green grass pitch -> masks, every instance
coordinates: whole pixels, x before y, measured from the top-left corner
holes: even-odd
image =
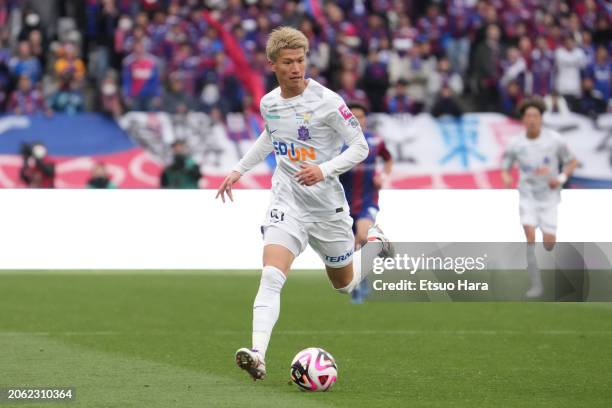
[[[250,345],[251,307],[259,283],[258,273],[239,271],[165,272],[0,272],[0,386],[75,386],[77,401],[69,403],[0,403],[5,407],[195,407],[612,407],[612,304],[498,303],[372,303],[350,305],[347,297],[334,292],[322,271],[293,271],[282,293],[281,316],[273,335],[267,357],[268,379],[254,384],[232,361],[236,348]],[[335,356],[339,367],[339,379],[332,392],[317,394],[300,392],[296,386],[288,384],[290,361],[296,352],[308,346],[323,347]]]

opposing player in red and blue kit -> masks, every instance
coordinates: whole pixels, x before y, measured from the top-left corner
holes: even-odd
[[[360,126],[364,131],[364,135],[369,147],[369,152],[366,159],[339,177],[345,191],[345,195],[350,208],[350,215],[353,219],[353,229],[355,237],[355,249],[362,247],[367,241],[368,231],[375,223],[379,208],[378,202],[380,189],[384,184],[391,172],[393,164],[392,156],[386,147],[383,138],[368,130],[367,123],[367,109],[364,105],[357,103],[349,103],[348,107],[359,122]],[[361,283],[351,294],[351,302],[356,303],[362,303],[368,287],[367,281],[365,278]],[[377,158],[381,158],[384,164],[382,173],[376,171]]]

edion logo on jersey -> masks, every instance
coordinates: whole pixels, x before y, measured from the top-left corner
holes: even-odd
[[[287,144],[283,142],[279,141],[273,141],[274,149],[277,155],[283,156],[287,155],[292,162],[309,160],[315,160],[317,156],[316,152],[314,147],[303,147],[297,146],[293,143]]]
[[[335,263],[341,262],[348,259],[349,258],[353,255],[353,250],[350,250],[345,254],[337,256],[331,256],[327,255],[325,256],[325,260],[330,262]]]

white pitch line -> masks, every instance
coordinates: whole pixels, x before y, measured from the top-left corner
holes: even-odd
[[[540,330],[532,331],[510,330],[313,330],[309,331],[305,330],[278,330],[273,333],[283,335],[487,335],[531,335],[535,334],[544,335],[612,335],[612,330],[595,330],[591,331],[571,330]],[[120,331],[86,331],[80,332],[76,331],[60,332],[20,332],[16,331],[6,332],[0,332],[0,337],[25,336],[122,336],[139,335],[158,336],[191,334],[200,335],[248,335],[251,331],[229,330],[214,330],[210,331],[144,331],[140,332]]]

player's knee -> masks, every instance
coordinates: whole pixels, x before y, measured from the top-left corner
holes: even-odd
[[[337,279],[331,281],[333,287],[338,290],[341,291],[345,288],[351,285],[351,280],[349,279]]]
[[[544,239],[544,247],[547,251],[551,251],[554,249],[556,242],[556,238],[553,236],[545,236]]]

